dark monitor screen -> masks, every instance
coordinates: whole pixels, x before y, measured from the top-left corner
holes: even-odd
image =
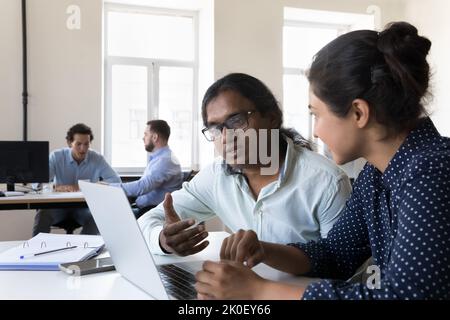
[[[31,183],[35,182],[42,183],[49,181],[49,141],[0,141],[0,183],[6,183],[11,186],[15,183]],[[9,185],[7,189],[11,189]]]

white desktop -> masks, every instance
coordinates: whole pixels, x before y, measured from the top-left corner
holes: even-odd
[[[112,271],[78,277],[68,275],[60,271],[0,271],[0,300],[13,299],[124,299],[152,299],[149,295],[123,278],[118,272]],[[222,240],[229,235],[225,232],[210,232],[208,239],[211,243],[207,248],[198,254],[186,257],[166,256],[154,256],[155,262],[161,264],[180,262],[210,260],[218,260]],[[297,277],[278,271],[261,263],[253,269],[260,275],[269,279],[292,283],[306,284],[314,280],[310,278]],[[8,242],[0,242],[0,251],[16,246],[22,242],[10,241]],[[108,256],[107,252],[99,257]]]

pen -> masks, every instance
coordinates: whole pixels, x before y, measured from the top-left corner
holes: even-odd
[[[26,257],[30,257],[42,255],[44,254],[56,252],[70,249],[77,248],[77,246],[69,246],[71,247],[67,247],[51,250],[42,252],[26,255],[22,255],[21,254],[20,259],[25,259]]]

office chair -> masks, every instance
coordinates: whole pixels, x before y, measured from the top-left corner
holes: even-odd
[[[73,231],[78,228],[82,226],[79,224],[74,220],[70,218],[53,225],[52,227],[57,227],[65,230],[67,234],[73,234]]]
[[[148,211],[157,206],[153,205],[141,208],[137,207],[136,203],[135,202],[136,198],[132,197],[128,197],[128,199],[131,205],[133,211],[137,219]],[[183,182],[188,181],[189,181],[199,172],[194,170],[189,170],[191,171],[183,171]]]
[[[189,181],[192,180],[192,179],[198,172],[199,171],[191,170],[189,171],[183,171],[183,182]]]
[[[132,208],[136,218],[137,219],[148,211],[156,207],[156,206],[152,205],[154,206],[149,206],[141,208],[138,207]]]

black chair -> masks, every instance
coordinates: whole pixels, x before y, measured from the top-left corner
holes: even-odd
[[[157,206],[154,205],[141,208],[138,207],[135,202],[136,198],[134,197],[128,197],[130,204],[135,215],[137,219],[151,209],[152,209]],[[188,181],[189,181],[199,172],[194,170],[189,170],[191,171],[183,171],[183,182]]]
[[[67,219],[63,221],[62,221],[59,223],[53,225],[53,227],[57,227],[65,230],[67,234],[73,234],[74,230],[82,226],[75,221],[76,220],[71,219]]]
[[[191,170],[189,171],[183,171],[183,182],[189,181],[192,180],[192,179],[198,172],[199,171]]]
[[[150,210],[156,207],[157,206],[149,206],[141,208],[137,207],[132,208],[136,218],[137,219],[144,214]]]

